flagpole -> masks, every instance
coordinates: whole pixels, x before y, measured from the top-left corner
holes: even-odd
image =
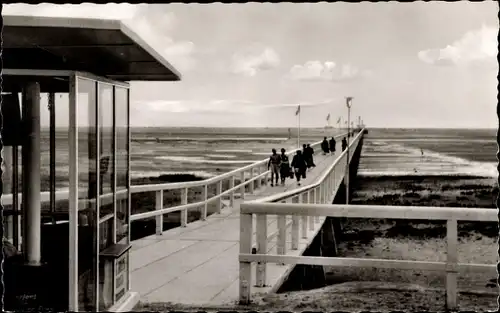
[[[300,118],[301,114],[300,107],[299,105],[298,118],[298,135],[297,139],[298,149],[300,149],[300,128],[301,130]]]

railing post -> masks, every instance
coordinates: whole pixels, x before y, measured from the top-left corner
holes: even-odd
[[[251,194],[255,193],[254,192],[255,181],[251,180],[254,178],[254,168],[252,168],[250,169],[249,186],[249,193]]]
[[[264,185],[266,186],[268,185],[269,173],[269,169],[268,171],[267,166],[266,163],[264,166],[264,170],[266,174],[265,173],[264,180]]]
[[[446,263],[447,267],[446,272],[446,305],[448,310],[454,310],[457,305],[457,240],[458,242],[457,233],[457,219],[451,219],[447,221],[447,259]]]
[[[256,220],[257,218],[257,231],[256,235],[257,239],[257,253],[263,255],[267,254],[267,214],[258,214]],[[257,266],[256,275],[256,281],[258,287],[264,287],[266,282],[266,274],[267,262],[258,262]]]
[[[216,189],[216,195],[218,195],[219,196],[216,201],[216,213],[220,214],[221,213],[222,205],[222,198],[220,195],[222,192],[222,180],[221,180],[217,182]]]
[[[300,220],[298,215],[292,215],[292,230],[291,234],[292,238],[292,250],[297,250],[299,246],[299,228]],[[299,203],[298,198],[299,197],[293,197],[292,199],[292,203]]]
[[[188,203],[188,188],[185,188],[181,189],[181,205],[184,205]],[[183,209],[181,212],[181,225],[182,227],[186,227],[187,225],[187,219],[188,211],[187,209]]]
[[[234,203],[235,197],[234,192],[235,194],[234,189],[230,194],[230,206],[233,207],[234,207]],[[229,184],[229,189],[233,189],[234,188],[235,184],[235,178],[233,175],[230,179]]]
[[[240,181],[241,179],[240,186],[241,184],[240,195],[240,199],[243,200],[245,199],[245,171],[242,171],[240,175]]]
[[[163,214],[160,214],[156,216],[156,235],[162,235],[163,229]],[[156,203],[155,201],[156,210],[160,210],[163,209],[163,190],[158,190],[160,191],[156,191]]]
[[[314,229],[314,221],[313,216],[308,216],[309,226],[309,230],[313,231]],[[310,189],[307,193],[307,204],[311,204],[313,199],[311,193]]]
[[[313,203],[318,203],[317,198],[318,191],[316,187],[315,189],[312,190],[313,194]],[[320,219],[320,217],[318,216],[314,216],[314,221],[317,223],[319,223]]]
[[[240,304],[250,304],[251,288],[252,281],[251,278],[251,262],[245,262],[239,261],[239,300]],[[240,214],[240,254],[251,254],[252,246],[253,222],[253,218],[251,214]]]
[[[301,218],[302,237],[304,239],[308,238],[307,233],[307,215],[302,215]],[[306,194],[302,194],[298,196],[299,198],[299,203],[307,203],[307,201],[305,201],[305,198]]]
[[[202,195],[202,199],[204,202],[202,209],[201,219],[204,221],[205,219],[206,221],[207,213],[208,203],[206,202],[208,197],[208,187],[206,184],[203,186]]]
[[[277,254],[280,255],[285,255],[286,251],[286,230],[287,232],[286,223],[286,215],[278,215],[277,218],[278,233]]]
[[[256,181],[256,189],[259,189],[261,185],[261,179],[263,178],[259,177]],[[256,175],[257,176],[261,175],[260,174],[260,166],[256,167],[257,172]]]

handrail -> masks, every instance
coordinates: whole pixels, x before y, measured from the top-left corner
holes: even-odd
[[[175,183],[150,184],[130,186],[130,192],[133,193],[150,192],[164,190],[174,190],[186,188],[200,187],[218,182],[254,168],[267,163],[269,159],[267,158],[220,175],[206,179],[196,181]],[[67,200],[69,195],[69,190],[61,190],[56,192],[56,200]],[[2,194],[1,201],[3,205],[12,205],[13,199],[12,194]],[[50,191],[45,191],[40,193],[40,200],[42,204],[50,201]],[[234,187],[234,189],[250,183],[255,180],[249,180]],[[310,145],[313,147],[320,145],[322,141],[318,141]],[[337,138],[348,135],[344,133],[333,137]],[[101,195],[101,197],[112,196],[112,193]],[[23,194],[19,193],[17,199],[21,200]],[[291,150],[286,153],[288,156],[296,150]]]
[[[446,278],[446,306],[450,311],[457,307],[457,276],[460,271],[471,272],[475,271],[496,273],[496,264],[492,263],[477,264],[473,263],[460,263],[458,259],[458,221],[497,222],[497,211],[488,208],[406,206],[327,204],[318,203],[314,201],[299,204],[285,203],[269,203],[247,202],[240,205],[240,251],[239,255],[240,271],[240,304],[246,304],[250,303],[251,289],[247,286],[253,286],[251,263],[258,263],[255,271],[257,286],[262,287],[267,284],[266,263],[273,263],[293,265],[299,264],[312,265],[350,267],[358,267],[431,270],[445,272]],[[446,221],[446,260],[442,262],[364,258],[305,256],[301,254],[287,255],[286,246],[287,238],[286,225],[282,222],[279,228],[277,253],[268,253],[266,235],[268,226],[267,219],[269,215],[278,215],[278,224],[289,216],[295,217],[302,216],[307,218],[302,222],[302,226],[314,217],[350,218],[402,219],[435,220]],[[292,224],[292,250],[298,250],[299,219],[295,219],[295,230]],[[259,247],[256,251],[252,251],[254,213],[257,217],[257,231],[256,235]],[[323,223],[320,223],[311,236],[315,238]],[[303,229],[303,236],[307,236],[307,229]],[[272,290],[279,287],[278,283]],[[333,239],[336,247],[334,234]]]
[[[328,176],[335,167],[343,158],[351,148],[353,146],[358,144],[359,140],[363,134],[363,128],[357,135],[346,150],[342,152],[339,156],[327,170],[323,172],[322,176],[314,183],[295,189],[277,194],[272,195],[265,197],[246,202],[248,203],[260,203],[275,202],[298,195],[313,189],[319,187],[321,184]]]
[[[267,158],[226,173],[207,179],[198,181],[183,183],[152,184],[148,185],[134,186],[131,191],[132,193],[143,192],[152,192],[150,191],[162,192],[165,190],[175,190],[179,189],[184,190],[188,188],[199,187],[206,187],[211,184],[216,183],[220,183],[225,179],[231,178],[237,175],[253,169],[257,167],[265,165],[269,159]],[[245,181],[241,181],[238,185],[232,186],[229,189],[219,193],[212,197],[199,201],[183,205],[174,207],[158,209],[154,211],[133,214],[131,217],[131,221],[149,218],[155,216],[160,216],[163,214],[178,211],[182,211],[188,208],[194,208],[203,206],[204,210],[201,217],[204,218],[206,214],[206,205],[211,202],[218,200],[227,195],[232,194],[239,189],[253,183],[269,174],[270,170],[267,170]],[[299,149],[293,149],[285,153],[289,156]],[[343,136],[345,136],[349,133],[344,133],[334,136],[336,139]],[[310,146],[315,147],[321,144],[322,140],[314,143]],[[158,220],[158,224],[163,222]]]
[[[264,165],[268,162],[269,158],[266,158],[245,166],[220,175],[202,180],[189,182],[173,183],[156,184],[140,185],[132,186],[131,189],[132,193],[145,192],[151,191],[166,190],[170,190],[186,188],[198,187],[218,182],[225,179],[230,178],[244,171],[247,171],[256,167],[260,165]],[[315,147],[321,144],[322,140],[315,142],[310,146]],[[343,133],[332,137],[337,138],[348,135],[347,133]],[[299,149],[294,149],[285,153],[289,156],[293,153]]]

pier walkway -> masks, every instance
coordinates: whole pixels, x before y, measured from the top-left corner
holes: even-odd
[[[308,171],[300,188],[295,180],[287,179],[285,186],[270,186],[267,182],[268,173],[266,162],[258,162],[252,167],[263,168],[262,173],[255,174],[250,168],[251,176],[244,184],[250,183],[249,191],[244,193],[244,199],[236,198],[234,194],[242,189],[234,184],[234,177],[241,173],[234,172],[227,176],[232,183],[229,190],[223,192],[219,187],[220,198],[214,197],[205,202],[220,201],[220,213],[211,214],[206,219],[189,223],[183,222],[185,226],[172,229],[132,242],[132,252],[130,257],[131,287],[134,292],[139,292],[140,302],[167,302],[190,305],[221,305],[239,302],[239,265],[238,256],[240,252],[240,203],[245,202],[259,201],[276,195],[294,191],[324,179],[326,173],[331,172],[334,165],[339,163],[341,152],[341,136],[338,135],[336,153],[331,155],[323,155],[319,148],[315,149],[315,159],[316,167]],[[292,255],[301,255],[310,244],[322,226],[324,218],[302,218],[302,234],[300,238],[284,240],[285,250],[293,250]],[[279,288],[293,268],[294,265],[268,264],[266,281],[263,287],[252,286],[252,293],[273,291]],[[266,251],[271,254],[280,254],[280,243],[284,236],[278,230],[279,220],[275,216],[267,219],[267,244]],[[292,217],[283,220],[287,226],[288,238],[292,238]],[[362,135],[360,132],[351,143],[351,149],[355,149]],[[310,201],[320,201],[320,193],[311,194]],[[321,201],[333,202],[334,191],[328,197],[323,197]],[[257,230],[255,226],[252,233],[256,234]],[[251,270],[256,273],[256,265]],[[345,169],[345,163],[339,167]],[[253,248],[259,248],[254,243]]]

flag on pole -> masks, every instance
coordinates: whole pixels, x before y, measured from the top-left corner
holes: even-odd
[[[341,117],[339,117],[337,121],[337,124],[340,124],[341,122]]]
[[[330,119],[330,114],[328,114],[326,119],[329,123]]]
[[[297,110],[295,114],[296,116],[299,115],[300,111],[300,106],[299,104]]]

